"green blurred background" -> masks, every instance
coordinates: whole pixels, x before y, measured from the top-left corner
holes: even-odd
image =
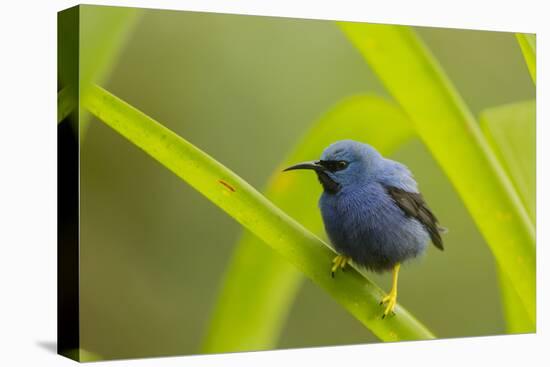
[[[325,21],[152,10],[141,11],[102,86],[195,144],[260,189],[291,148],[320,116],[344,97],[361,93],[374,93],[391,98],[361,57],[332,21]],[[81,347],[106,359],[198,353],[230,256],[243,230],[241,226],[155,161],[99,121],[92,119],[81,145]],[[399,301],[428,326],[439,338],[499,334],[505,330],[493,258],[455,191],[420,141],[415,140],[400,148],[393,157],[411,167],[428,202],[450,232],[445,236],[446,250],[442,253],[431,248],[425,257],[405,266],[401,272]],[[534,89],[513,33],[424,28],[416,28],[475,114],[488,107],[535,98]],[[294,305],[279,341],[279,348],[304,347],[373,342],[378,340],[325,293],[307,280]],[[81,12],[81,50],[85,50],[101,19],[117,8],[84,6]],[[389,289],[390,275],[371,275],[384,289]],[[315,201],[302,204],[317,211]]]

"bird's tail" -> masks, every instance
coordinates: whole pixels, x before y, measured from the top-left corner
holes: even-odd
[[[448,228],[440,226],[437,227],[438,231],[439,232],[443,234],[447,234],[449,232]]]

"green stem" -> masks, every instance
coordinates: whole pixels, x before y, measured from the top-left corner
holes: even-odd
[[[432,333],[401,306],[396,306],[396,316],[388,319],[381,319],[380,299],[383,295],[382,290],[354,269],[340,274],[336,280],[331,277],[328,268],[335,254],[326,244],[274,205],[245,181],[227,168],[170,130],[100,87],[93,85],[83,97],[83,106],[95,116],[159,162],[210,200],[275,250],[282,257],[323,289],[382,340],[398,340],[429,339],[434,337]]]

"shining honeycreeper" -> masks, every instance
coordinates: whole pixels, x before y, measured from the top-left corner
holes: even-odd
[[[409,169],[401,163],[385,158],[372,147],[366,144],[350,140],[343,140],[332,144],[324,150],[320,160],[301,163],[285,169],[285,171],[303,169],[314,170],[323,188],[319,204],[326,232],[338,255],[334,258],[331,270],[332,276],[339,269],[344,269],[348,262],[352,261],[357,265],[376,272],[393,271],[392,289],[380,302],[386,305],[382,317],[392,314],[397,301],[397,282],[400,266],[404,262],[423,254],[430,240],[438,249],[443,250],[443,244],[440,232],[444,231],[438,224],[438,220],[426,204]]]

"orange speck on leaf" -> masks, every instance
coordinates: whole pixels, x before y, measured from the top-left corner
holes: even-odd
[[[231,185],[224,181],[220,179],[220,180],[217,181],[230,191],[233,192],[235,192],[236,191],[234,187],[231,186]]]

